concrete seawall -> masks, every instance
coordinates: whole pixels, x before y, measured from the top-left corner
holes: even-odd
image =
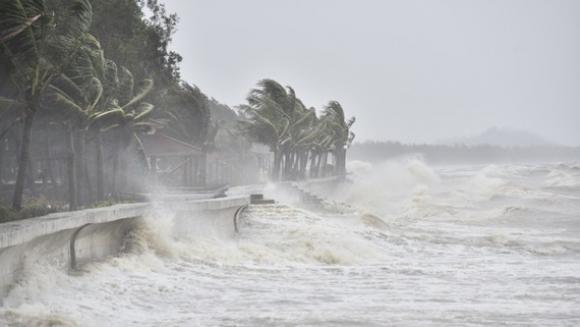
[[[158,208],[163,208],[176,216],[176,231],[197,231],[196,226],[202,219],[205,227],[215,225],[217,229],[228,235],[234,231],[234,214],[236,209],[249,203],[248,197],[241,196],[217,199],[189,200],[185,198],[154,203],[121,204],[110,207],[60,213],[8,223],[0,224],[0,300],[20,277],[27,267],[40,261],[66,269],[74,269],[89,262],[94,262],[119,253],[124,247],[128,233],[141,224],[146,224],[145,216],[159,214]]]

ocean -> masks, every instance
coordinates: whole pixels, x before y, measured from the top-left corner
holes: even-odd
[[[0,326],[393,326],[580,326],[580,163],[482,165],[478,166],[430,166],[421,160],[409,159],[374,165],[362,162],[350,162],[351,182],[323,195],[330,210],[308,210],[284,201],[273,205],[251,206],[242,214],[239,234],[231,235],[207,226],[195,226],[191,232],[174,233],[175,222],[170,208],[162,208],[130,237],[130,250],[119,257],[87,266],[79,274],[72,274],[39,262],[26,267],[23,278],[10,292],[0,308]],[[265,192],[277,197],[271,187]],[[195,219],[195,224],[202,224],[204,219]]]

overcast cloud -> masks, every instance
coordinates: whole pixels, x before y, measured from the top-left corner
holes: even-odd
[[[292,86],[307,105],[319,108],[332,99],[340,101],[349,114],[357,116],[357,140],[399,140],[407,142],[433,142],[452,137],[475,134],[491,126],[503,126],[531,131],[556,142],[580,146],[580,0],[401,0],[397,1],[375,0],[164,0],[169,10],[178,13],[181,18],[173,48],[183,55],[182,74],[184,79],[199,86],[205,93],[233,106],[243,102],[247,93],[260,78],[271,78]]]

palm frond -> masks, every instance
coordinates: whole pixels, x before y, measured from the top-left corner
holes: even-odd
[[[107,89],[117,89],[120,83],[119,79],[118,68],[117,64],[114,61],[110,60],[106,60],[105,65],[105,74],[103,82],[104,82],[106,90]]]
[[[254,111],[253,114],[257,119],[260,122],[271,130],[272,134],[277,136],[279,131],[277,127],[275,126],[273,122],[266,118],[256,111]]]
[[[103,96],[104,90],[102,82],[97,78],[93,77],[90,82],[89,86],[90,92],[93,97],[91,102],[88,108],[87,109],[88,113],[94,111]]]
[[[102,130],[104,128],[115,125],[115,124],[120,125],[124,121],[125,117],[125,112],[119,108],[115,108],[110,110],[102,112],[98,112],[90,115],[89,118],[89,127],[93,127],[95,126]]]
[[[74,37],[79,37],[88,32],[92,23],[93,9],[90,0],[69,0],[70,3],[67,9],[67,18],[63,26],[67,35]]]
[[[107,125],[109,126],[103,125],[105,127],[101,127],[100,126],[99,131],[103,133],[120,127],[120,124],[116,123],[115,124]]]
[[[143,122],[139,123],[137,123],[133,125],[133,131],[136,133],[140,133],[153,134],[158,130],[159,126],[155,124]]]
[[[86,113],[84,108],[72,99],[63,91],[59,89],[55,86],[51,85],[50,88],[53,92],[51,93],[53,102],[60,108],[65,110],[68,113],[73,113],[81,115]]]
[[[134,96],[134,77],[131,71],[130,71],[125,67],[122,66],[118,72],[118,90],[119,88],[118,96],[121,103],[129,103]]]
[[[346,126],[349,128],[353,127],[352,126],[356,121],[356,117],[352,117],[347,121]]]
[[[57,79],[51,84],[50,88],[60,93],[65,95],[71,99],[79,102],[84,101],[85,97],[84,91],[80,85],[78,84],[66,74],[61,74],[58,79]]]
[[[145,79],[142,87],[139,91],[130,101],[121,107],[123,109],[129,108],[139,102],[144,98],[152,91],[154,83],[152,79]]]
[[[144,102],[139,105],[139,112],[133,119],[133,121],[138,122],[148,118],[155,109],[155,106],[149,103]]]
[[[11,28],[5,31],[4,35],[0,35],[0,43],[6,42],[7,41],[15,37],[21,33],[27,28],[29,27],[41,17],[41,13],[32,17],[27,20],[22,24],[19,27],[18,25]]]
[[[23,105],[21,102],[15,99],[0,96],[0,110],[5,109],[7,109],[14,106],[19,106]]]

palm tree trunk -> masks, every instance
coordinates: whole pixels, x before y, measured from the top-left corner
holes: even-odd
[[[118,199],[121,200],[123,194],[127,192],[129,190],[128,185],[129,180],[128,171],[128,159],[125,152],[126,148],[122,151],[120,158],[119,165],[119,182],[117,192],[118,190]]]
[[[300,166],[299,175],[300,179],[305,179],[306,177],[306,169],[308,162],[309,151],[302,151],[301,154],[300,158],[301,158],[300,162]]]
[[[76,210],[78,206],[77,189],[77,182],[75,150],[75,136],[72,124],[69,123],[68,128],[68,133],[67,142],[69,154],[67,160],[67,169],[68,189],[68,193],[69,210]]]
[[[32,165],[33,162],[29,159],[27,167],[28,171],[28,175],[26,184],[32,195],[34,197],[38,196],[38,191],[36,187],[36,175]]]
[[[46,136],[44,147],[46,160],[43,174],[45,179],[46,179],[47,183],[50,187],[51,191],[55,191],[56,184],[53,169],[53,164],[51,158],[51,140],[47,137]],[[50,184],[48,184],[48,181],[50,181]]]
[[[287,153],[284,151],[282,151],[281,154],[281,162],[279,180],[282,181],[285,179],[286,173],[287,157]]]
[[[328,160],[328,151],[325,151],[322,155],[319,164],[319,177],[325,177],[325,171]]]
[[[83,166],[84,156],[83,154],[84,150],[84,146],[83,135],[82,131],[73,131],[74,140],[73,141],[75,145],[74,148],[74,160],[76,177],[77,203],[80,206],[84,205],[86,201],[86,193],[85,195],[86,188],[84,184],[85,179]]]
[[[281,155],[280,164],[280,170],[279,179],[280,181],[284,180],[285,172],[286,168],[286,154],[285,152],[281,152],[280,157]]]
[[[312,177],[316,178],[318,173],[319,164],[321,155],[319,152],[315,152],[313,159],[313,164],[314,166],[312,170],[311,171],[311,177]]]
[[[30,146],[32,130],[32,126],[35,114],[35,108],[30,108],[30,112],[26,114],[24,121],[23,131],[18,162],[18,168],[12,204],[12,208],[15,210],[21,210],[22,206],[23,192],[27,176],[28,166],[30,158],[29,150]]]
[[[137,147],[136,152],[137,150],[138,159],[140,162],[144,171],[142,172],[145,174],[149,173],[151,169],[147,156],[144,145],[140,138],[136,135],[135,134],[134,138],[137,144]]]
[[[320,163],[322,159],[322,153],[319,151],[318,150],[315,154],[315,164],[313,173],[315,178],[317,178],[319,175],[320,167]]]
[[[311,178],[315,177],[315,172],[317,156],[315,151],[311,151],[310,158],[309,174],[309,178]]]
[[[326,157],[326,155],[324,151],[323,153],[319,154],[319,159],[318,157],[317,165],[316,176],[319,177],[323,177],[323,161]]]
[[[274,181],[278,181],[280,177],[280,172],[282,157],[281,151],[276,149],[274,152],[274,164],[272,170],[272,180]]]
[[[0,199],[2,195],[3,185],[4,187],[3,180],[3,170],[4,166],[5,148],[5,142],[4,138],[0,138]]]
[[[119,197],[117,186],[118,185],[117,180],[119,173],[120,150],[120,143],[121,141],[119,137],[114,143],[113,156],[112,178],[111,181],[111,192],[113,196],[114,199],[118,199]]]
[[[96,198],[98,202],[103,201],[105,196],[104,191],[104,164],[103,155],[102,140],[101,133],[97,132],[95,139],[96,161]]]
[[[299,175],[301,155],[299,151],[297,151],[294,153],[293,166],[292,172],[293,178],[295,180],[299,179]]]
[[[339,176],[345,176],[346,172],[346,149],[344,149],[344,146],[340,146],[335,152],[336,160],[336,174]]]
[[[290,175],[292,164],[292,153],[290,152],[288,152],[286,156],[285,163],[284,180],[288,180],[290,179]]]
[[[300,157],[300,153],[299,151],[295,151],[293,152],[292,167],[291,171],[292,179],[295,180],[299,178],[299,169]]]
[[[83,131],[83,140],[84,158],[82,168],[83,166],[83,174],[85,177],[85,181],[87,192],[87,205],[95,202],[97,197],[96,192],[96,188],[93,183],[92,175],[90,172],[90,163],[94,157],[90,156],[89,145],[89,135],[87,131]]]
[[[299,157],[296,155],[296,151],[292,151],[290,154],[290,169],[288,172],[288,174],[292,180],[296,179],[296,157]]]
[[[86,158],[87,154],[85,151],[85,154],[82,166],[85,185],[86,187],[86,204],[88,204],[95,200],[94,190],[92,184],[91,177],[89,173],[87,157]]]
[[[301,176],[301,171],[302,153],[299,151],[297,151],[295,155],[294,174],[294,178],[297,180],[299,180]]]
[[[289,151],[284,153],[284,166],[282,180],[288,180],[289,176],[290,169],[291,163],[291,151],[290,153]]]
[[[201,186],[206,186],[207,182],[207,153],[204,151],[201,156],[201,159],[199,163],[199,176],[200,180],[199,182]]]
[[[295,155],[294,166],[294,175],[295,179],[299,179],[300,175],[300,170],[302,157],[302,153],[300,151],[296,151]]]

